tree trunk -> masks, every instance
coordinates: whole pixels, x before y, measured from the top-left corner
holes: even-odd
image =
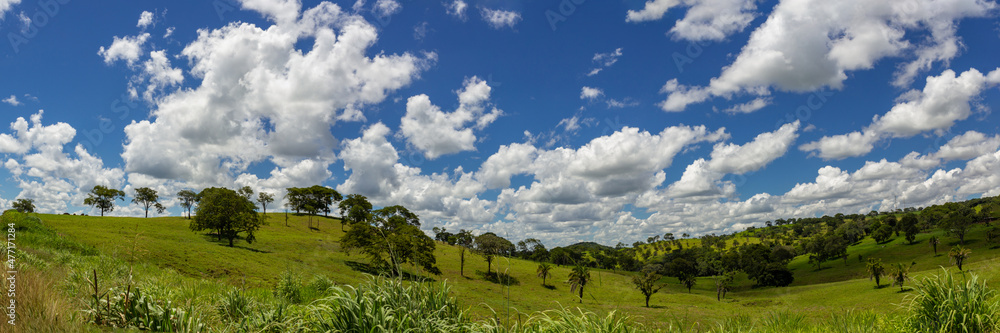
[[[646,295],[645,300],[645,304],[648,309],[649,307],[649,303],[650,295]]]
[[[582,285],[581,285],[579,293],[580,301],[581,305],[582,304],[583,296],[583,289],[584,289]]]
[[[144,218],[148,218],[148,206],[145,210],[145,214]]]
[[[229,237],[229,247],[233,247],[234,245],[234,238],[236,237]]]

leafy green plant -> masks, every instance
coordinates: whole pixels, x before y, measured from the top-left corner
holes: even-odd
[[[280,276],[279,280],[273,292],[275,297],[290,304],[297,304],[304,301],[302,290],[302,284],[298,275],[290,271],[285,270]]]
[[[955,280],[952,274],[943,269],[940,274],[922,279],[916,283],[917,294],[909,299],[909,314],[906,319],[907,326],[914,332],[995,332],[1000,329],[996,318],[1000,317],[1000,307],[995,299],[996,292],[988,287],[985,281],[980,281],[977,275],[971,273],[964,283]]]

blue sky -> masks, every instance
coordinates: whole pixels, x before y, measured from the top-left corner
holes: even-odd
[[[775,219],[918,206],[1000,193],[1000,128],[992,110],[1000,108],[1000,27],[996,2],[976,0],[909,0],[894,2],[789,0],[513,1],[276,1],[262,0],[77,2],[0,0],[0,74],[0,112],[10,126],[0,131],[0,150],[6,161],[0,171],[0,207],[18,198],[32,198],[44,213],[94,213],[82,200],[94,185],[114,186],[130,194],[139,186],[158,189],[172,216],[181,213],[172,194],[183,189],[246,185],[281,196],[285,187],[319,184],[367,196],[377,205],[402,204],[420,213],[424,227],[494,231],[516,240],[534,236],[553,246],[591,240],[611,245],[665,233],[726,233]],[[141,209],[122,201],[112,214],[141,216]]]

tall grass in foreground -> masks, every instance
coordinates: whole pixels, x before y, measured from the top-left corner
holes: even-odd
[[[906,322],[909,328],[916,332],[966,332],[970,333],[985,332],[1000,332],[998,304],[995,299],[996,293],[975,275],[970,273],[963,283],[958,281],[946,270],[942,269],[942,274],[925,278],[916,283],[917,294],[910,299],[910,309]]]

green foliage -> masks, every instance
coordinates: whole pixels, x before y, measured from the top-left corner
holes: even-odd
[[[995,298],[995,291],[989,288],[984,281],[980,281],[977,275],[973,274],[962,283],[955,280],[950,273],[943,269],[940,274],[919,280],[916,284],[917,293],[909,301],[909,312],[905,322],[912,332],[997,332],[1000,328],[1000,324],[997,320],[1000,316],[1000,308]]]
[[[318,185],[314,185],[307,188],[297,188],[293,187],[285,189],[289,207],[298,213],[304,211],[310,214],[316,215],[319,211],[328,214],[331,212],[331,206],[336,202],[343,200],[343,198],[339,192],[331,188]]]
[[[909,271],[912,266],[916,264],[914,261],[911,265],[907,266],[902,263],[896,263],[892,268],[888,275],[893,285],[897,285],[900,287],[900,291],[904,291],[904,283],[910,279]]]
[[[182,190],[177,193],[177,196],[180,202],[181,207],[187,210],[189,220],[191,217],[191,210],[196,203],[198,195],[194,192],[190,190]]]
[[[273,293],[276,298],[290,304],[297,304],[304,301],[302,290],[302,285],[300,277],[296,274],[290,271],[286,270],[280,276],[277,284],[273,290]]]
[[[225,321],[238,322],[251,313],[252,303],[252,299],[243,291],[238,288],[231,288],[230,290],[221,296],[216,307],[219,316]]]
[[[485,259],[488,265],[487,273],[489,273],[493,259],[498,256],[511,254],[515,248],[511,242],[491,232],[488,232],[476,237],[473,243],[473,250]]]
[[[439,274],[439,269],[435,267],[436,261],[434,254],[435,244],[432,239],[419,229],[420,224],[418,216],[401,206],[389,206],[372,212],[372,220],[352,224],[341,240],[341,247],[348,252],[356,250],[368,256],[371,264],[381,270],[389,270],[395,275],[401,275],[401,265],[408,263],[412,263],[420,266],[432,273]]]
[[[544,286],[546,285],[545,280],[551,273],[552,267],[552,265],[548,263],[543,262],[538,265],[537,271],[536,269],[537,275],[537,276],[542,278],[543,280],[542,285]]]
[[[162,213],[166,209],[163,205],[158,202],[158,195],[156,191],[150,188],[146,187],[136,188],[134,197],[131,202],[138,204],[144,208],[145,215],[148,219],[148,212],[150,208],[155,208],[158,213]]]
[[[256,200],[260,205],[262,210],[262,214],[266,215],[266,211],[267,205],[273,202],[274,198],[273,194],[266,192],[260,192]]]
[[[332,296],[320,299],[306,306],[302,318],[304,330],[316,332],[469,332],[475,327],[468,319],[455,299],[449,295],[450,289],[446,283],[439,286],[419,284],[405,284],[397,280],[385,279],[379,279],[356,287],[332,287]]]
[[[579,289],[579,298],[581,304],[583,300],[584,287],[590,282],[591,277],[589,268],[582,265],[578,265],[573,268],[568,277],[568,282],[571,288],[570,291],[573,292]]]
[[[976,213],[973,209],[966,205],[961,203],[949,203],[944,205],[950,212],[939,222],[939,226],[950,234],[959,238],[960,244],[964,244],[965,237],[968,231],[976,221],[975,217]]]
[[[873,258],[869,258],[867,264],[866,268],[867,274],[870,280],[873,278],[876,284],[876,288],[880,287],[880,278],[886,274],[886,270],[883,264],[881,259]]]
[[[887,224],[882,224],[879,228],[872,233],[872,238],[878,243],[884,243],[888,241],[892,236],[893,231],[893,227]]]
[[[640,291],[645,297],[645,304],[648,309],[649,306],[649,301],[650,297],[664,287],[662,284],[658,284],[658,282],[662,276],[654,272],[645,272],[641,275],[633,276],[632,281],[636,289]]]
[[[351,225],[365,223],[371,219],[372,210],[373,208],[371,204],[364,195],[357,194],[349,194],[344,200],[340,201],[339,206],[340,213],[342,217],[342,225]]]
[[[122,293],[112,289],[100,292],[96,278],[93,282],[94,289],[87,308],[84,312],[92,324],[120,328],[135,328],[141,330],[151,330],[161,332],[201,332],[205,328],[199,317],[194,315],[191,308],[186,311],[170,306],[169,302],[162,302],[142,293],[138,288],[133,288],[130,284]]]
[[[962,266],[964,262],[968,257],[971,253],[971,249],[964,248],[961,246],[955,246],[949,253],[950,258],[954,261],[959,270],[962,270]]]
[[[22,198],[16,200],[12,205],[13,208],[19,212],[24,213],[34,213],[36,207],[33,199]]]
[[[905,235],[905,238],[909,244],[913,244],[916,238],[917,234],[919,234],[920,230],[918,226],[918,221],[916,217],[913,213],[908,213],[902,218],[900,222],[901,228]]]
[[[105,212],[112,212],[114,208],[114,202],[116,199],[120,200],[124,200],[125,193],[120,190],[106,187],[102,185],[97,185],[88,193],[88,197],[84,199],[84,204],[98,208],[101,212],[101,216],[103,217]]]
[[[252,244],[255,240],[256,231],[266,223],[262,217],[256,213],[255,206],[251,201],[232,190],[224,188],[209,188],[204,190],[198,195],[199,201],[196,218],[190,223],[189,228],[194,231],[211,230],[215,231],[218,237],[228,239],[230,248],[234,245],[233,243],[240,233],[244,233],[247,244]]]

